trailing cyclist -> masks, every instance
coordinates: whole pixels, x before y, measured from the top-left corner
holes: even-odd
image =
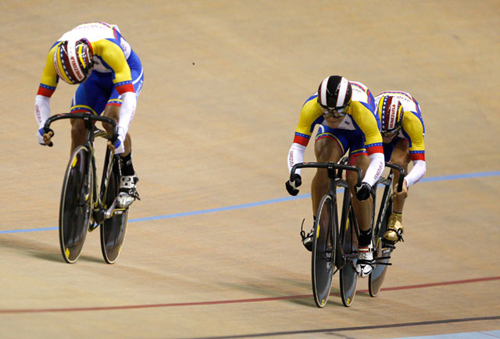
[[[52,131],[43,130],[44,122],[51,116],[50,99],[56,88],[60,79],[69,84],[78,84],[70,109],[71,113],[88,113],[106,116],[118,121],[118,139],[114,145],[108,144],[120,156],[122,172],[118,202],[121,207],[129,207],[138,196],[136,188],[137,178],[132,162],[131,152],[132,146],[128,130],[135,114],[138,98],[143,85],[144,77],[141,61],[130,45],[122,36],[119,27],[102,22],[92,22],[80,25],[62,35],[49,50],[35,102],[35,116],[39,126],[37,138],[40,145],[51,145]],[[82,119],[72,119],[71,152],[84,142],[86,130]],[[108,133],[112,133],[111,126],[103,124]]]
[[[357,179],[355,172],[348,174],[347,179],[353,199],[353,205],[361,232],[358,245],[359,256],[356,269],[363,278],[372,272],[373,256],[373,250],[371,229],[372,209],[373,203],[371,193],[372,187],[382,174],[384,167],[384,157],[382,145],[382,137],[379,130],[380,121],[375,112],[374,99],[369,89],[361,83],[348,80],[340,76],[329,76],[322,81],[317,92],[307,99],[302,108],[299,121],[293,142],[288,154],[288,167],[290,171],[294,164],[303,162],[305,150],[316,125],[320,125],[315,140],[315,153],[317,162],[338,162],[349,150],[349,164],[361,168],[364,174],[361,187],[355,187]],[[321,197],[328,191],[329,183],[326,169],[318,169],[312,181],[311,192],[313,215],[314,220]],[[299,170],[295,177],[286,182],[286,188],[290,195],[297,195],[302,181]],[[312,244],[312,231],[306,235],[302,232],[303,244],[310,252]]]
[[[400,91],[386,91],[379,94],[375,99],[375,104],[381,123],[381,130],[384,144],[383,144],[385,160],[400,166],[408,173],[405,177],[403,184],[402,191],[398,192],[394,188],[393,201],[393,212],[389,219],[387,230],[383,236],[386,241],[393,245],[397,242],[403,239],[403,233],[402,214],[405,201],[408,195],[408,188],[416,183],[423,178],[426,172],[425,149],[424,140],[425,132],[425,128],[419,104],[411,94]],[[395,171],[394,185],[396,185],[399,179],[399,172]],[[413,168],[409,173],[407,172],[409,161],[413,161]]]

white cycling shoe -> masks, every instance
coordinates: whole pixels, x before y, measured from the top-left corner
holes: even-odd
[[[136,189],[136,184],[138,180],[137,176],[134,175],[130,176],[122,176],[120,180],[120,190],[119,194],[117,198],[117,202],[118,206],[122,208],[126,208],[130,206],[136,199],[140,200],[138,193]]]
[[[373,259],[373,247],[370,242],[370,245],[365,247],[358,247],[358,258],[356,266],[356,271],[358,275],[362,278],[366,277],[372,273],[374,260]]]

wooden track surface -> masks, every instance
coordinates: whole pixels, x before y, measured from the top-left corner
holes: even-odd
[[[117,3],[62,1],[1,1],[2,124],[0,166],[2,189],[0,196],[0,338],[187,338],[200,337],[387,338],[500,330],[500,263],[498,259],[499,227],[500,121],[497,108],[500,46],[500,4],[497,0],[471,1],[265,1],[121,1]],[[310,255],[301,246],[299,232],[303,217],[308,228],[312,221],[308,192],[313,173],[305,174],[300,199],[289,200],[283,184],[287,178],[286,158],[302,103],[315,91],[322,78],[335,73],[366,84],[374,94],[388,89],[410,91],[421,104],[426,127],[427,179],[413,187],[405,210],[406,241],[398,247],[380,296],[369,298],[366,279],[360,281],[353,307],[343,308],[336,277],[328,305],[323,309],[315,308],[310,284]],[[116,265],[105,265],[100,253],[98,232],[90,233],[80,259],[75,265],[65,264],[60,256],[57,231],[59,198],[64,170],[69,154],[69,123],[62,122],[55,126],[54,148],[42,148],[36,144],[33,104],[48,47],[66,31],[80,23],[97,20],[117,24],[143,62],[146,80],[132,127],[134,165],[140,177],[138,188],[143,199],[132,206],[126,244]],[[53,113],[67,111],[75,88],[62,83],[51,100]],[[311,145],[306,152],[306,160],[314,161]]]

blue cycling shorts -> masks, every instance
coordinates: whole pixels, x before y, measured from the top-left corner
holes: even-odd
[[[349,156],[362,154],[367,155],[364,139],[362,132],[358,130],[354,130],[336,129],[330,127],[326,125],[320,125],[318,132],[315,139],[317,141],[324,138],[328,138],[334,140],[344,156],[349,149]]]

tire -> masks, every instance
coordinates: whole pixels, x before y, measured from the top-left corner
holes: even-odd
[[[390,257],[394,249],[383,245],[383,235],[387,229],[389,218],[392,212],[392,198],[389,198],[387,210],[386,211],[384,217],[377,234],[374,235],[375,253],[374,252],[375,259],[377,263],[369,277],[369,293],[371,297],[376,297],[378,294],[383,284],[388,267],[390,264]]]
[[[330,294],[332,279],[335,268],[335,259],[337,235],[336,229],[336,225],[333,225],[333,201],[331,196],[325,195],[320,202],[317,213],[317,217],[313,227],[314,237],[312,248],[312,285],[315,302],[317,306],[321,308],[325,306],[328,300]]]
[[[92,209],[93,177],[91,167],[91,155],[89,150],[83,146],[79,146],[74,150],[67,167],[64,179],[60,203],[59,224],[59,237],[61,250],[64,260],[68,263],[75,263],[78,259],[81,253],[86,237],[91,217]]]
[[[103,224],[101,227],[101,248],[104,259],[108,264],[112,264],[116,262],[121,252],[125,238],[128,219],[128,208],[124,210],[116,210],[110,218],[104,220]],[[119,192],[120,180],[120,172],[118,160],[114,160],[107,184],[103,181],[102,189],[104,189],[103,199],[102,201],[105,209],[108,209],[113,203]],[[105,172],[102,177],[105,178]]]
[[[346,308],[352,305],[356,293],[357,281],[358,275],[355,268],[357,257],[357,248],[356,221],[352,207],[351,207],[347,221],[342,226],[340,238],[342,242],[338,245],[343,247],[344,259],[344,264],[340,270],[340,292],[343,304]]]

